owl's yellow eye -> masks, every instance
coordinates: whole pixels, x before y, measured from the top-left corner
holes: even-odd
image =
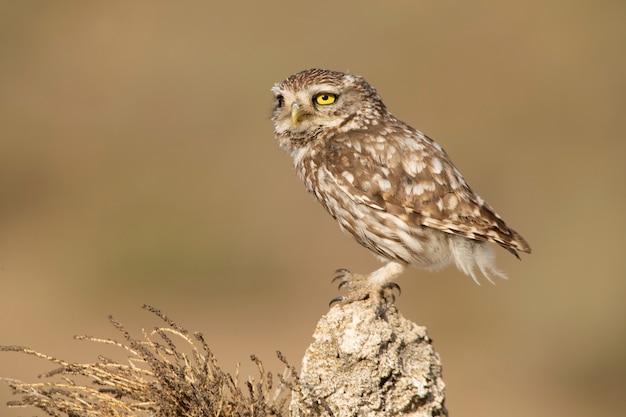
[[[332,104],[336,101],[337,97],[335,94],[329,93],[321,93],[316,95],[314,99],[316,104],[323,105],[328,105]]]

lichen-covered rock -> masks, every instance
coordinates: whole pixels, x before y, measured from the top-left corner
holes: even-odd
[[[303,361],[300,381],[301,392],[294,392],[290,408],[291,416],[396,416],[400,415],[426,417],[448,416],[444,406],[445,388],[441,375],[441,362],[424,327],[419,326],[403,317],[394,305],[375,300],[365,300],[343,305],[336,305],[319,321],[314,336],[314,341],[307,350]]]

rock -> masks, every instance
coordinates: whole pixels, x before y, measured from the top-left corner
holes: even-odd
[[[340,417],[355,416],[448,416],[444,405],[445,387],[441,374],[441,361],[434,349],[425,327],[419,326],[403,317],[394,304],[378,300],[363,300],[344,305],[335,305],[319,322],[313,336],[314,341],[307,350],[303,361],[300,379],[301,392],[294,392],[290,406],[291,416],[306,416],[319,415]]]

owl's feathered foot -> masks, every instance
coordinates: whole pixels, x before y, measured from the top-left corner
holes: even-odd
[[[397,290],[399,295],[401,290],[398,284],[389,280],[396,277],[404,270],[404,266],[394,262],[392,262],[368,275],[353,274],[348,270],[343,268],[336,271],[332,282],[340,281],[338,287],[340,289],[347,288],[349,292],[345,295],[336,297],[331,300],[330,305],[336,303],[347,304],[356,301],[367,299],[377,299],[390,304],[394,302],[396,297],[394,290]]]

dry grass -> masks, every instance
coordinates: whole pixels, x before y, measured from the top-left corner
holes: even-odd
[[[274,388],[274,379],[271,372],[266,372],[260,360],[253,355],[251,359],[256,365],[259,373],[258,380],[251,376],[243,385],[239,381],[238,369],[234,377],[220,369],[216,359],[200,332],[190,333],[154,307],[143,306],[164,322],[165,326],[156,328],[149,332],[143,329],[143,338],[135,338],[118,322],[110,316],[109,320],[123,336],[123,342],[78,335],[77,339],[115,346],[125,351],[128,356],[128,364],[121,364],[102,356],[98,356],[98,362],[85,364],[71,363],[19,346],[1,346],[0,350],[6,352],[20,352],[44,359],[55,364],[58,368],[39,376],[49,381],[36,383],[29,383],[7,378],[0,378],[11,387],[15,395],[20,395],[21,399],[9,402],[9,407],[36,407],[53,416],[248,416],[287,415],[287,401],[292,391],[297,390],[298,380],[296,371],[278,351],[278,357],[286,366],[284,373],[278,376],[278,384]]]

